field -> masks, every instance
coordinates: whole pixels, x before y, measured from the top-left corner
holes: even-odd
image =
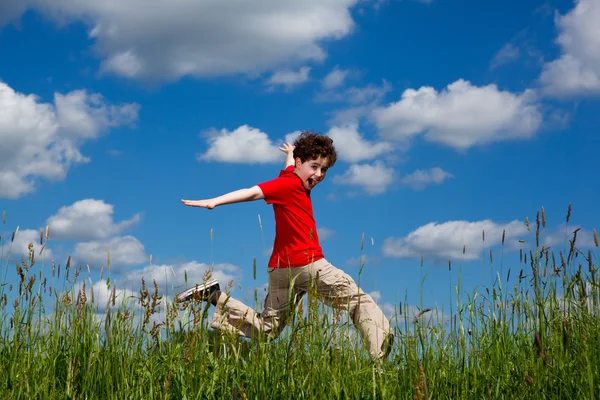
[[[598,237],[594,230],[594,248],[578,249],[577,231],[565,231],[565,248],[557,250],[540,245],[546,220],[542,210],[533,222],[525,221],[537,238],[528,251],[521,252],[518,265],[501,265],[492,287],[466,288],[454,283],[450,308],[442,314],[427,308],[415,315],[405,302],[399,303],[391,320],[396,338],[391,356],[382,364],[372,363],[344,313],[326,310],[313,294],[291,316],[284,334],[274,342],[242,339],[208,329],[209,309],[203,302],[176,304],[162,297],[154,282],[143,282],[141,291],[126,296],[105,276],[108,298],[97,299],[89,289],[92,280],[81,266],[59,266],[39,261],[40,255],[33,250],[17,262],[9,262],[11,237],[5,238],[0,272],[4,278],[9,267],[20,276],[17,282],[2,282],[0,289],[0,397],[15,399],[190,399],[203,398],[226,399],[368,399],[600,399],[600,290],[598,284]],[[47,233],[40,235],[40,243],[50,240]],[[566,219],[568,229],[570,207]]]

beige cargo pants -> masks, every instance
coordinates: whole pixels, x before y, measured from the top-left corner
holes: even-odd
[[[321,260],[302,267],[269,269],[268,293],[264,303],[264,311],[259,314],[255,310],[223,293],[218,300],[211,324],[211,328],[229,331],[244,337],[255,338],[261,335],[267,338],[276,338],[284,328],[290,311],[295,305],[289,303],[293,301],[300,302],[311,283],[328,306],[348,310],[353,323],[358,330],[372,358],[376,360],[387,356],[393,340],[389,322],[382,311],[368,294],[359,289],[351,277],[322,258]]]

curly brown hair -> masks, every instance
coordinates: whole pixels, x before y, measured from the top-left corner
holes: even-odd
[[[332,167],[337,160],[337,152],[333,144],[333,141],[330,137],[310,131],[305,131],[295,140],[293,144],[295,147],[293,154],[294,158],[299,158],[303,162],[314,160],[320,157],[327,158],[328,160],[328,167]]]

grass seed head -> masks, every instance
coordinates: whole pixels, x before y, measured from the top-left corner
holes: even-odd
[[[594,243],[596,247],[599,247],[599,243],[598,236],[595,228],[593,231],[593,233]]]
[[[426,313],[430,312],[432,309],[430,308],[426,308],[418,313],[413,320],[413,323],[417,323],[419,321],[420,317]]]
[[[542,215],[541,213],[542,219],[542,227],[545,228],[546,223],[545,212],[544,207],[542,207]]]
[[[566,222],[568,223],[570,219],[571,214],[571,210],[572,208],[570,203],[568,206],[568,208],[566,218]]]

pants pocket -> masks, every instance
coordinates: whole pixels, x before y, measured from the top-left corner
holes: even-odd
[[[319,292],[324,295],[336,297],[341,296],[347,296],[355,286],[353,279],[346,273],[334,267],[326,267],[317,269],[318,275],[318,282]]]

